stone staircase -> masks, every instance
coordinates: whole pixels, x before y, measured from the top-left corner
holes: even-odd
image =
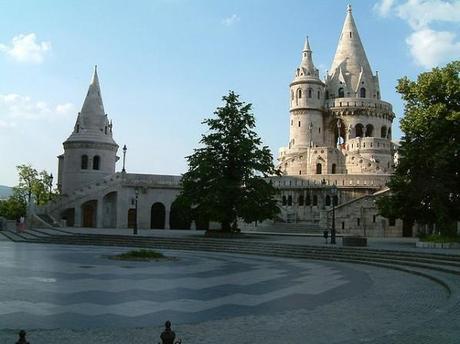
[[[69,245],[113,246],[124,247],[181,250],[201,251],[285,257],[289,258],[323,260],[372,265],[394,269],[424,276],[439,283],[449,289],[445,283],[429,272],[434,271],[460,276],[460,255],[432,253],[425,253],[363,248],[337,247],[328,245],[320,246],[266,242],[259,240],[255,241],[244,237],[236,239],[220,239],[200,237],[186,238],[144,237],[136,237],[125,235],[79,234],[70,233],[63,230],[38,230],[34,229],[21,233],[16,233],[9,231],[1,231],[0,234],[16,242]]]
[[[269,233],[297,234],[303,234],[322,235],[323,231],[318,224],[308,222],[288,223],[276,222],[276,223],[254,227],[251,228],[250,232]]]

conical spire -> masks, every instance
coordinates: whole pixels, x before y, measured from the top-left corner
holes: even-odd
[[[336,52],[329,73],[332,76],[338,72],[340,68],[347,77],[347,86],[353,89],[357,89],[358,78],[361,72],[368,77],[372,77],[372,72],[355,23],[353,18],[351,5],[348,5],[347,9],[347,13],[340,37]]]
[[[304,46],[302,53],[302,60],[300,66],[296,75],[296,77],[313,77],[318,78],[319,76],[318,70],[315,68],[312,57],[312,51],[310,47],[308,36],[307,36],[305,41]]]
[[[87,95],[84,101],[81,111],[81,116],[85,117],[90,116],[105,116],[105,113],[101,95],[99,80],[97,72],[97,65],[95,67],[91,83],[88,90]]]
[[[112,132],[109,121],[105,113],[102,98],[97,70],[97,66],[95,66],[91,82],[81,110],[78,115],[74,130],[72,134],[67,141],[89,141],[115,143],[112,138]]]

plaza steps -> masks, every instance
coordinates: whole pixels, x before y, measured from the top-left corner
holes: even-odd
[[[245,254],[263,256],[271,256],[287,258],[305,259],[363,264],[393,269],[422,276],[436,282],[441,285],[450,293],[451,289],[448,283],[438,277],[440,273],[460,276],[460,255],[456,255],[440,253],[425,253],[366,248],[336,247],[329,245],[317,246],[256,241],[250,241],[246,238],[230,239],[202,238],[182,238],[148,237],[121,235],[81,234],[75,234],[52,230],[46,231],[33,229],[27,237],[10,232],[6,235],[14,236],[11,240],[24,242],[48,244],[100,246],[110,246],[130,248],[138,248],[200,251],[237,254]]]
[[[256,227],[252,227],[246,231],[249,233],[251,232],[272,233],[297,234],[305,234],[322,235],[323,231],[318,224],[311,223],[307,222],[289,223],[283,223],[279,222],[274,224],[264,225],[260,225]]]
[[[62,244],[131,247],[137,247],[157,249],[188,250],[261,255],[277,256],[281,257],[314,259],[340,261],[389,264],[435,270],[460,275],[460,255],[455,255],[428,253],[405,252],[397,251],[360,248],[350,248],[323,246],[310,246],[304,245],[255,242],[248,242],[243,239],[179,238],[145,237],[139,237],[112,235],[100,235],[80,234],[78,235],[52,235],[31,240],[33,242]]]

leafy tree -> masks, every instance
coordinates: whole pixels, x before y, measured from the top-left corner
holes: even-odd
[[[16,219],[20,217],[25,215],[26,211],[26,203],[23,195],[19,194],[16,188],[15,188],[12,195],[6,200],[0,200],[0,217],[4,217],[11,220]]]
[[[19,185],[15,188],[18,195],[23,198],[24,202],[29,202],[33,199],[37,205],[43,205],[47,203],[52,195],[50,195],[50,184],[52,180],[51,174],[44,170],[39,172],[30,165],[23,165],[25,164],[17,166],[19,181]]]
[[[214,112],[216,118],[206,119],[202,122],[210,127],[208,133],[202,135],[200,143],[204,146],[194,150],[194,154],[187,157],[189,169],[183,176],[182,181],[183,190],[180,197],[193,206],[194,212],[201,221],[206,219],[219,222],[223,231],[237,231],[237,218],[242,218],[245,222],[260,221],[275,216],[279,210],[274,197],[276,190],[271,184],[266,182],[263,178],[275,174],[280,174],[274,167],[271,152],[267,146],[262,146],[262,141],[255,132],[255,118],[251,111],[251,105],[239,101],[239,96],[231,90],[228,95],[223,97],[225,104]]]
[[[426,224],[437,224],[439,230],[445,234],[453,234],[455,230],[455,222],[460,220],[460,165],[459,161],[460,145],[460,61],[455,61],[442,68],[434,68],[432,71],[420,74],[417,81],[412,81],[405,77],[399,80],[397,89],[405,102],[405,112],[401,122],[401,128],[404,134],[399,152],[400,158],[394,174],[388,185],[391,190],[391,195],[381,199],[378,203],[382,215],[389,217],[398,217],[408,221],[415,221]]]

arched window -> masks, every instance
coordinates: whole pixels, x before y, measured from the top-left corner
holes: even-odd
[[[299,99],[302,98],[302,90],[300,89],[298,89],[298,97]]]
[[[305,205],[309,206],[311,205],[311,201],[310,194],[307,194],[305,202]]]
[[[363,125],[361,124],[357,124],[355,127],[356,136],[354,137],[363,137]]]
[[[303,195],[300,195],[298,198],[298,204],[299,206],[303,206],[304,204],[304,199]]]
[[[331,173],[334,174],[336,174],[336,165],[334,162],[332,165],[332,169]]]
[[[370,124],[369,123],[366,127],[366,135],[364,136],[369,137],[373,137],[373,131],[374,129],[372,125]]]
[[[94,156],[93,161],[93,170],[99,170],[100,168],[100,157],[98,156]]]
[[[312,89],[308,89],[308,98],[312,98]]]
[[[339,88],[338,91],[338,98],[343,98],[344,96],[344,90],[343,88]]]
[[[88,157],[87,155],[83,155],[81,158],[81,169],[85,169],[84,170],[88,169]]]
[[[78,134],[80,130],[80,126],[78,123],[76,126],[76,131]]]
[[[317,163],[316,168],[316,174],[322,174],[322,165],[321,163]]]
[[[391,128],[389,128],[387,134],[387,138],[390,139],[391,139]]]
[[[325,93],[325,98],[328,99],[329,99],[329,92],[327,89]]]
[[[331,204],[331,197],[328,195],[327,195],[325,200],[325,204],[326,206],[330,206]]]
[[[333,201],[333,205],[336,206],[338,205],[338,196],[336,195],[334,195],[332,199]]]
[[[320,99],[320,92],[318,89],[317,94],[317,98]]]
[[[288,206],[292,206],[292,197],[293,196],[289,195],[287,200],[287,204]]]
[[[381,138],[386,138],[387,134],[387,130],[386,126],[382,126],[381,131]]]
[[[366,98],[366,90],[363,86],[360,90],[360,97],[362,98]]]
[[[284,207],[287,203],[287,199],[286,196],[283,196],[282,199],[282,204]]]
[[[318,199],[317,195],[313,195],[313,201],[312,205],[315,206],[319,205],[318,204]]]

